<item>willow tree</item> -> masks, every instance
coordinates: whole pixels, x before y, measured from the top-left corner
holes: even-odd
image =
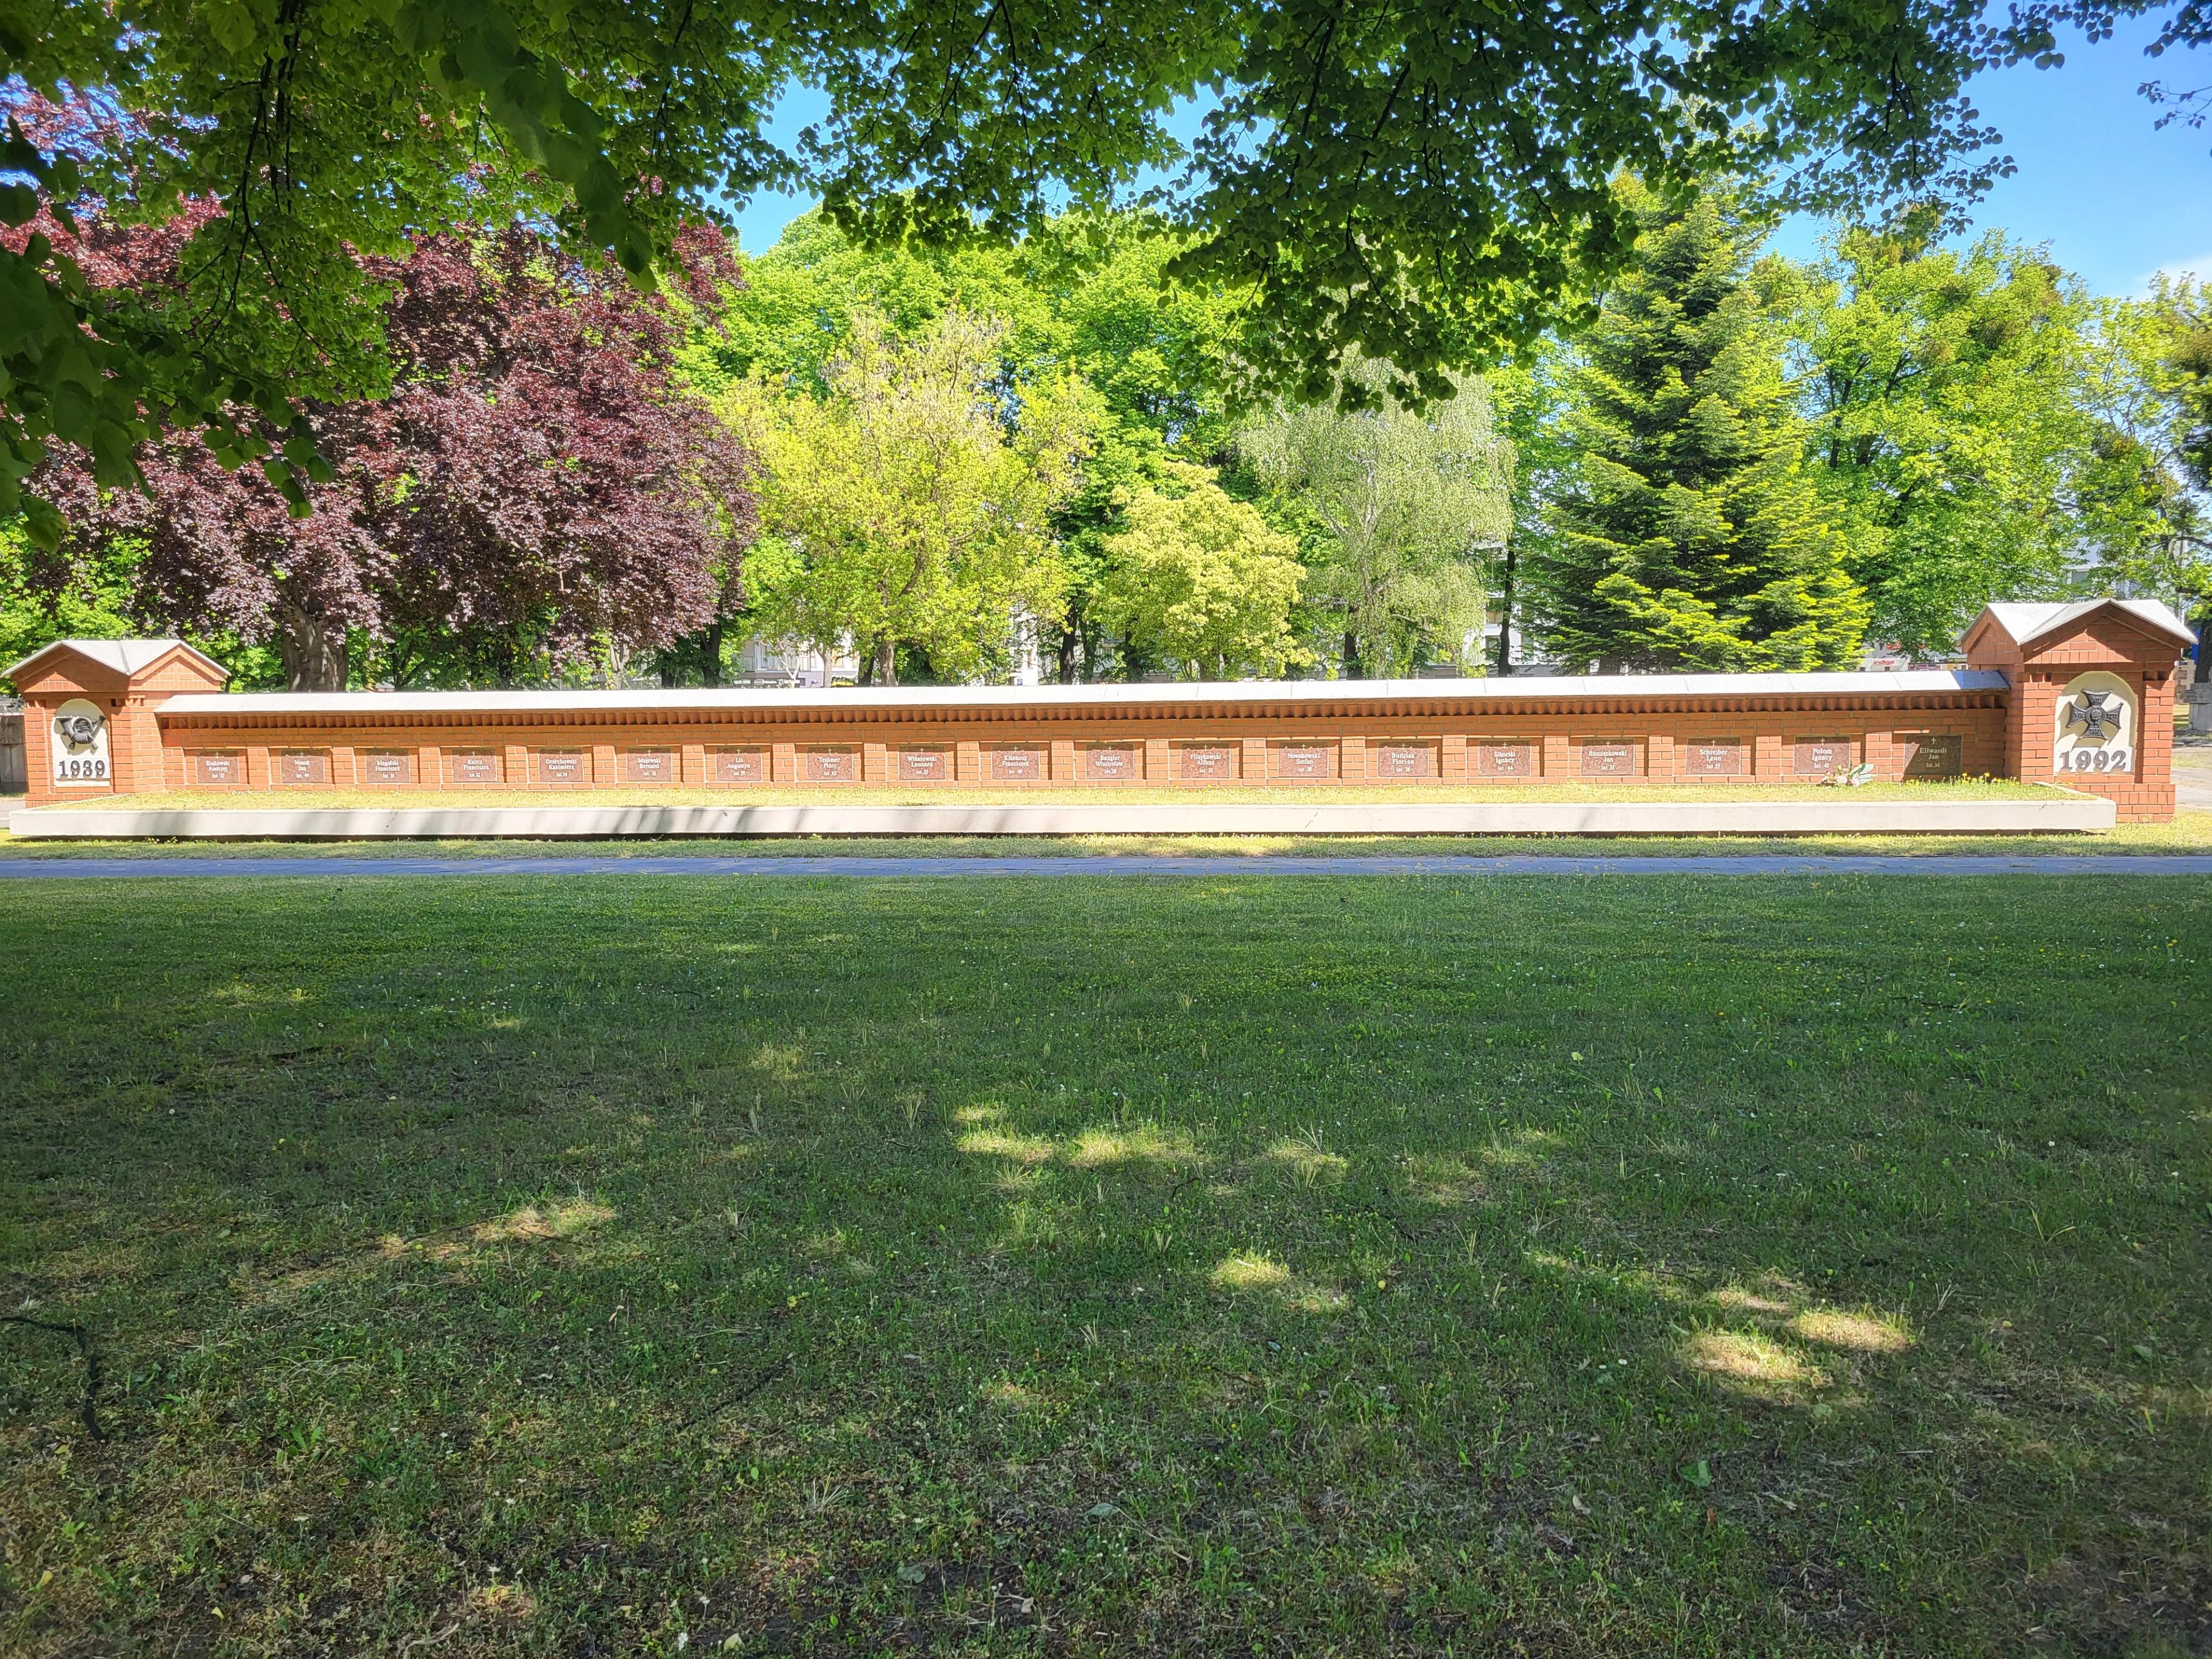
[[[1487,386],[1478,377],[1459,377],[1452,397],[1417,415],[1386,400],[1348,412],[1339,401],[1319,404],[1280,403],[1239,435],[1237,450],[1260,478],[1278,493],[1286,514],[1304,520],[1313,532],[1311,600],[1331,617],[1346,678],[1381,677],[1419,666],[1440,654],[1457,662],[1478,663],[1494,562],[1511,529],[1512,449],[1496,430]],[[1388,374],[1381,365],[1361,361],[1350,370],[1349,383],[1371,388]]]
[[[762,459],[760,500],[763,539],[747,565],[757,629],[830,648],[848,639],[860,645],[876,684],[896,684],[901,648],[918,649],[938,673],[970,675],[1002,656],[1018,624],[1056,615],[1067,580],[1050,525],[1054,509],[1073,492],[1096,410],[1079,386],[1035,386],[1014,409],[997,395],[1002,324],[951,309],[906,339],[894,337],[878,313],[857,315],[845,353],[824,365],[819,394],[762,380],[726,393],[723,410]]]

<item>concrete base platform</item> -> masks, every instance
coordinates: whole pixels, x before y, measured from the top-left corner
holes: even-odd
[[[2113,828],[2116,812],[2111,800],[2053,792],[2048,799],[1690,802],[1366,804],[946,805],[921,806],[748,805],[371,809],[261,808],[166,810],[156,808],[57,808],[17,811],[7,821],[11,836],[22,840],[177,839],[324,840],[512,838],[1253,835],[1332,836],[1959,834],[2086,831]]]

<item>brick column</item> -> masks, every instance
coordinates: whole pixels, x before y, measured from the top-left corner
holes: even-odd
[[[1572,744],[1570,733],[1554,731],[1544,732],[1541,739],[1543,777],[1548,780],[1571,779],[1577,775]]]

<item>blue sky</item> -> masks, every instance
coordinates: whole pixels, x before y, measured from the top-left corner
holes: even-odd
[[[2185,87],[2212,80],[2212,65],[2193,53],[2153,61],[2142,54],[2155,27],[2136,21],[2096,47],[2072,44],[2063,68],[2040,71],[2029,65],[1986,74],[1973,87],[1984,120],[2000,129],[2019,170],[1996,185],[1976,213],[1977,226],[2002,228],[2025,242],[2047,244],[2058,263],[2081,276],[2095,292],[2118,295],[2137,294],[2153,272],[2192,270],[2212,280],[2212,130],[2154,129],[2157,112],[2136,91],[2144,78],[2158,77]],[[770,195],[756,199],[738,216],[743,247],[755,252],[771,246],[787,222],[811,204],[803,198]],[[823,109],[817,94],[800,90],[780,106],[773,132],[785,141]],[[1820,227],[1793,222],[1778,240],[1784,251],[1802,256],[1811,252]]]

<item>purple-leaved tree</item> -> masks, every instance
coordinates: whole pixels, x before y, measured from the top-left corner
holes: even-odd
[[[640,294],[618,272],[589,268],[523,229],[425,238],[403,262],[364,262],[387,283],[391,390],[385,398],[309,404],[307,413],[335,476],[311,488],[312,514],[299,518],[256,466],[226,471],[196,433],[177,433],[140,449],[148,491],[100,489],[82,450],[55,445],[38,482],[70,526],[57,580],[76,562],[135,554],[136,608],[146,623],[274,643],[293,690],[337,690],[358,675],[353,645],[367,641],[384,676],[510,680],[599,659],[617,665],[713,628],[741,600],[741,556],[755,526],[749,456],[714,417],[678,392],[669,369],[684,328],[683,304],[738,279],[721,234],[702,226],[678,239],[683,276],[674,300]],[[190,227],[177,220],[151,230],[92,222],[72,250],[96,283],[145,288],[171,282]]]

